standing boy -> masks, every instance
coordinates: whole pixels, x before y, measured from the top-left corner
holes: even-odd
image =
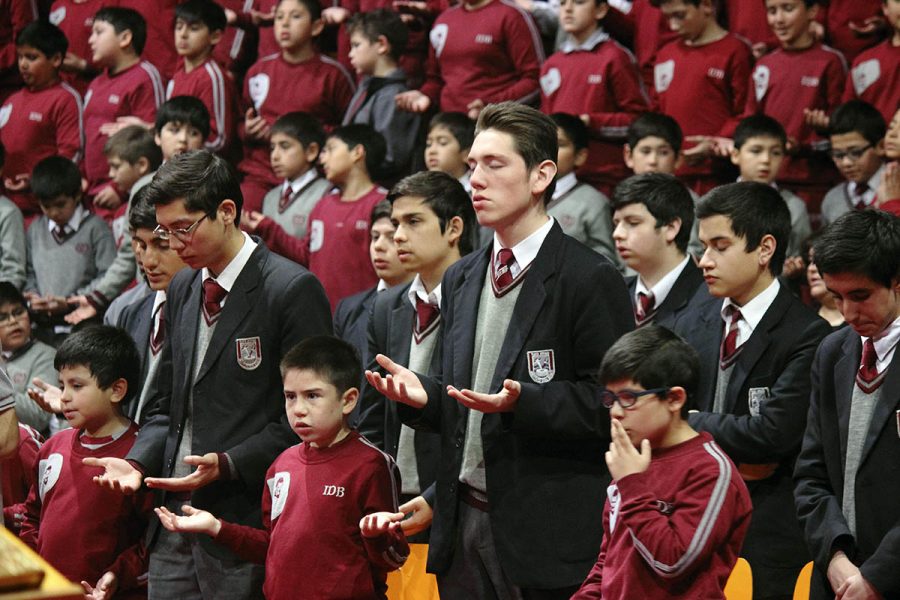
[[[853,61],[844,94],[845,101],[855,98],[863,100],[877,107],[882,114],[885,121],[889,122],[900,104],[900,69],[896,68],[900,61],[900,3],[895,0],[882,0],[882,9],[889,28],[888,38],[881,43],[860,53]]]
[[[443,112],[434,116],[429,123],[426,139],[424,156],[426,169],[430,171],[441,171],[449,174],[458,180],[463,186],[467,193],[471,194],[470,175],[467,159],[474,138],[475,122],[463,113],[455,112]]]

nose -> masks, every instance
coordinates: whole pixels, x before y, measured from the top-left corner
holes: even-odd
[[[483,171],[481,167],[477,164],[472,170],[470,177],[470,183],[473,189],[482,189],[485,187],[485,183],[483,180]]]
[[[610,409],[610,415],[611,419],[619,420],[620,422],[624,415],[625,412],[620,405],[618,401],[615,401]]]
[[[620,240],[625,239],[624,222],[620,222],[616,224],[612,235],[614,240]]]
[[[708,269],[713,267],[714,265],[713,261],[709,257],[709,248],[705,249],[698,262],[698,266],[702,269]]]

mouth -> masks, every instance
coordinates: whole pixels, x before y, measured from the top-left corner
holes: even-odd
[[[717,277],[709,275],[704,275],[704,280],[707,285],[713,285],[718,279]]]

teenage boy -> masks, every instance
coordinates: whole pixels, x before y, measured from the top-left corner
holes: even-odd
[[[30,189],[30,174],[37,162],[49,156],[60,155],[77,162],[81,156],[83,141],[81,96],[72,88],[61,81],[59,72],[68,46],[65,36],[57,27],[41,21],[36,21],[27,25],[16,37],[16,49],[19,71],[27,87],[14,93],[0,106],[0,142],[6,151],[4,186],[9,197],[19,208],[29,223],[40,214],[40,208]]]
[[[802,449],[794,472],[796,506],[814,562],[811,598],[891,598],[900,596],[900,575],[897,570],[899,509],[894,500],[899,492],[897,477],[886,476],[895,468],[900,442],[896,429],[900,361],[896,352],[900,331],[900,275],[897,258],[900,248],[900,219],[879,211],[850,212],[828,227],[814,246],[815,263],[849,326],[835,332],[822,343],[813,362],[810,410]]]
[[[0,281],[6,281],[20,289],[25,283],[26,248],[24,220],[20,209],[0,191]],[[3,173],[5,152],[2,143],[0,143],[0,177]]]
[[[426,139],[424,156],[426,169],[430,171],[440,171],[450,174],[459,181],[467,192],[471,194],[471,186],[469,180],[469,166],[467,160],[468,154],[474,139],[475,127],[475,122],[462,112],[443,112],[436,115],[430,120]]]
[[[700,361],[694,349],[668,329],[653,325],[623,335],[605,355],[599,371],[602,403],[610,410],[612,440],[604,457],[613,480],[603,510],[603,540],[597,562],[573,599],[687,599],[724,597],[724,588],[738,557],[751,517],[752,508],[747,488],[731,460],[707,432],[699,433],[687,422],[699,379]]]
[[[411,404],[397,407],[402,420],[412,426],[440,432],[442,442],[435,511],[429,546],[429,571],[437,574],[442,599],[542,594],[547,598],[569,598],[586,575],[599,552],[599,536],[585,536],[584,531],[601,531],[601,516],[595,508],[601,504],[608,478],[605,466],[583,457],[599,455],[608,444],[609,420],[602,408],[593,378],[597,365],[614,340],[632,328],[631,305],[622,279],[610,261],[563,234],[561,228],[546,214],[545,203],[552,193],[557,147],[556,127],[549,117],[521,104],[508,102],[487,107],[479,117],[478,132],[468,159],[472,168],[473,204],[480,224],[496,229],[493,243],[450,266],[442,281],[442,380],[418,375],[383,356],[376,357],[389,376],[366,372],[370,384],[391,399]],[[547,519],[546,507],[556,506],[558,518]]]
[[[332,332],[329,308],[320,284],[304,268],[278,257],[239,229],[242,199],[236,175],[222,158],[203,150],[177,155],[162,166],[145,193],[156,208],[157,232],[188,266],[171,281],[163,314],[168,331],[157,378],[159,390],[147,401],[145,428],[127,460],[105,459],[105,473],[97,483],[120,490],[137,490],[142,482],[163,492],[162,503],[171,509],[180,507],[186,496],[196,508],[208,508],[232,522],[260,526],[260,501],[266,468],[291,442],[291,432],[284,419],[278,362],[287,349],[308,336]],[[259,594],[263,571],[208,541],[160,531],[150,552],[149,598],[243,598]]]
[[[876,193],[883,177],[884,139],[886,131],[886,123],[880,112],[873,106],[861,100],[852,100],[839,106],[831,116],[828,127],[832,158],[845,181],[831,189],[823,199],[821,211],[824,225],[830,224],[847,211],[875,208]]]
[[[845,102],[855,98],[866,101],[878,108],[886,122],[889,122],[900,104],[900,74],[896,67],[900,58],[900,4],[894,0],[882,0],[882,11],[889,27],[888,38],[881,43],[860,53],[853,61],[844,94]]]
[[[625,265],[638,273],[625,279],[633,302],[636,327],[641,327],[651,323],[671,327],[675,320],[688,306],[690,300],[703,282],[703,276],[687,252],[689,238],[694,220],[694,203],[687,189],[671,175],[660,173],[648,173],[630,177],[617,186],[612,205],[616,249]]]
[[[673,326],[700,354],[701,366],[697,403],[700,412],[692,414],[689,422],[695,430],[708,432],[736,464],[750,491],[755,511],[741,554],[752,564],[754,598],[790,598],[800,569],[809,560],[792,502],[791,474],[805,425],[810,386],[809,371],[817,344],[831,331],[827,322],[817,316],[777,280],[783,267],[790,230],[790,215],[782,197],[771,186],[750,181],[723,185],[702,198],[696,209],[701,241],[706,249],[699,263],[709,290],[701,289]]]
[[[186,516],[177,516],[163,506],[156,511],[164,526],[172,532],[205,533],[221,545],[248,559],[265,565],[266,577],[262,592],[268,600],[286,600],[298,598],[386,598],[386,573],[402,566],[408,554],[408,546],[399,525],[403,515],[397,508],[398,474],[393,460],[348,426],[348,419],[358,400],[362,368],[353,346],[332,337],[319,336],[307,339],[290,350],[281,362],[287,420],[303,443],[286,449],[266,471],[266,486],[262,493],[263,528],[237,525],[189,505],[181,507]]]

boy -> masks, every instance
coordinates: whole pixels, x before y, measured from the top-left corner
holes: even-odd
[[[209,150],[225,154],[233,148],[236,131],[237,108],[236,103],[237,92],[232,78],[224,72],[212,57],[213,50],[221,40],[226,24],[225,12],[220,5],[210,0],[190,0],[177,6],[175,10],[175,48],[183,61],[166,87],[166,100],[179,96],[192,96],[201,100],[212,117],[210,124],[211,133],[204,146]]]
[[[558,149],[556,185],[551,199],[547,204],[547,213],[559,222],[565,233],[607,257],[617,266],[622,266],[616,254],[612,237],[612,224],[608,198],[591,185],[579,181],[576,171],[586,164],[590,157],[589,134],[587,126],[576,116],[564,113],[555,113],[550,116],[557,128]]]
[[[278,253],[308,267],[322,283],[333,309],[341,299],[373,286],[378,281],[369,261],[368,250],[370,218],[373,207],[385,198],[387,191],[374,183],[372,175],[382,163],[385,152],[385,143],[381,135],[368,125],[354,124],[337,128],[327,139],[320,158],[326,178],[336,187],[318,202],[309,214],[309,230],[305,237],[297,238],[290,235],[273,220],[253,212],[247,226],[255,231]]]
[[[701,241],[706,249],[699,263],[709,290],[701,289],[673,326],[700,355],[701,367],[697,398],[698,412],[691,415],[690,424],[695,430],[708,432],[736,464],[750,491],[755,511],[741,555],[752,564],[754,598],[790,598],[800,569],[809,560],[792,502],[791,474],[805,424],[810,386],[809,371],[817,344],[831,331],[830,326],[799,301],[777,278],[783,267],[790,230],[790,213],[778,192],[770,186],[752,181],[723,185],[702,198],[696,209]]]
[[[848,211],[873,208],[876,201],[876,193],[883,175],[883,151],[886,128],[885,120],[874,106],[860,100],[852,100],[839,106],[831,116],[828,129],[831,146],[831,158],[846,181],[829,190],[822,202],[822,220],[826,226]]]
[[[130,125],[120,130],[111,136],[104,146],[104,154],[109,165],[109,177],[112,182],[126,197],[130,197],[133,186],[141,179],[157,170],[162,161],[162,153],[153,133],[142,126]],[[127,226],[127,202],[116,211],[112,226],[113,235],[118,248],[122,245]],[[127,284],[130,280],[123,282],[123,286]],[[135,266],[131,265],[132,273]]]
[[[463,113],[457,112],[444,112],[436,114],[430,121],[426,139],[424,157],[427,170],[432,171],[441,171],[449,174],[458,180],[467,192],[471,195],[471,186],[469,182],[469,168],[467,160],[468,154],[474,139],[475,127],[475,122]]]
[[[406,74],[399,66],[399,60],[405,49],[408,37],[407,28],[397,13],[384,9],[379,9],[371,12],[355,14],[346,25],[350,36],[350,61],[356,71],[362,78],[343,119],[343,124],[356,123],[368,124],[384,136],[387,146],[387,152],[382,176],[389,179],[395,179],[409,173],[413,151],[419,132],[421,116],[398,108],[394,96],[407,91]]]
[[[265,193],[278,183],[271,171],[268,158],[270,127],[279,116],[294,111],[304,111],[321,121],[327,131],[340,124],[355,89],[353,77],[339,63],[317,52],[314,40],[322,33],[321,7],[317,0],[279,0],[276,6],[274,32],[281,50],[278,54],[262,57],[247,72],[243,99],[246,110],[242,132],[245,152],[238,168],[244,177],[241,187],[247,204],[247,211],[259,211]]]
[[[896,428],[898,375],[897,341],[900,336],[900,277],[897,258],[900,253],[900,219],[879,211],[855,211],[845,215],[827,228],[814,246],[815,262],[848,325],[831,335],[821,345],[814,359],[809,416],[802,448],[794,473],[796,506],[814,562],[811,598],[891,598],[900,595],[900,580],[896,566],[898,524],[900,520],[896,499],[898,479],[884,476],[895,468],[899,446]]]
[[[98,487],[90,481],[100,473],[98,459],[124,458],[138,438],[138,425],[121,415],[121,404],[135,394],[139,385],[139,361],[133,341],[123,330],[105,326],[93,326],[74,333],[59,348],[53,365],[59,370],[62,389],[57,402],[72,427],[55,435],[44,444],[38,454],[37,484],[30,490],[20,537],[68,579],[83,582],[90,593],[93,582],[124,598],[143,597],[138,579],[145,571],[143,539],[152,499],[146,492],[126,497]]]
[[[22,212],[27,224],[40,215],[40,208],[30,188],[30,174],[37,162],[49,156],[60,155],[77,162],[81,156],[83,141],[81,97],[73,88],[60,80],[59,72],[67,50],[68,44],[64,35],[57,27],[40,21],[36,21],[29,24],[17,34],[16,43],[19,71],[27,87],[9,97],[0,108],[0,140],[6,151],[4,186],[10,198]]]
[[[285,450],[268,469],[262,500],[264,529],[235,525],[189,505],[181,507],[186,516],[177,516],[163,506],[156,511],[163,525],[171,531],[207,534],[222,545],[247,558],[265,564],[267,576],[262,591],[269,600],[304,598],[386,598],[386,572],[399,568],[408,556],[408,546],[398,523],[403,515],[397,512],[398,475],[394,461],[349,427],[348,418],[357,402],[362,371],[358,357],[352,346],[333,337],[319,336],[305,340],[289,351],[281,361],[287,419],[303,443]]]
[[[19,289],[25,284],[26,245],[24,221],[20,209],[8,198],[0,192],[0,281],[7,281]],[[0,143],[0,177],[3,173],[5,152],[2,143]]]
[[[211,115],[202,101],[192,96],[176,96],[169,99],[160,106],[154,123],[155,140],[162,154],[162,161],[167,162],[177,155],[188,151],[202,149],[211,132]]]
[[[889,28],[888,38],[883,42],[860,53],[854,60],[847,80],[843,98],[846,101],[856,98],[866,101],[879,109],[885,121],[889,122],[900,104],[900,74],[896,68],[900,55],[900,4],[895,0],[882,0],[882,10]]]
[[[50,8],[48,19],[50,23],[58,27],[63,33],[68,41],[68,49],[63,62],[63,79],[67,82],[83,96],[96,73],[91,63],[91,52],[89,43],[94,15],[104,6],[112,4],[109,0],[54,0]]]
[[[175,12],[177,4],[183,0],[118,0],[118,6],[137,12],[143,19],[147,25],[146,32],[146,41],[144,53],[146,60],[157,67],[163,78],[163,82],[170,80],[175,72],[178,62],[178,56],[172,34],[172,30],[175,19]]]
[[[612,204],[615,244],[622,261],[638,274],[625,279],[633,302],[636,327],[642,327],[651,323],[669,327],[687,307],[690,300],[703,282],[702,274],[686,251],[694,219],[694,203],[687,189],[671,175],[660,173],[646,173],[628,178],[617,187]]]
[[[559,51],[550,56],[541,68],[541,111],[547,113],[567,113],[578,116],[590,130],[589,162],[579,165],[579,177],[609,196],[617,183],[627,176],[619,148],[627,128],[639,114],[648,110],[649,100],[641,82],[636,62],[632,54],[608,35],[598,24],[610,8],[606,0],[593,0],[586,2],[575,0],[562,0],[559,13],[560,27],[567,35]]]
[[[107,136],[102,126],[116,122],[119,117],[133,116],[147,123],[153,122],[156,111],[164,99],[162,79],[155,66],[140,59],[146,38],[146,23],[139,13],[131,9],[118,7],[105,7],[95,14],[89,41],[92,52],[92,62],[103,71],[91,83],[86,95],[84,111],[84,124],[86,135],[84,169],[89,186],[86,194],[93,199],[94,209],[104,219],[110,219],[123,200],[121,190],[116,190],[108,178],[108,164],[102,152]]]
[[[599,531],[602,523],[595,507],[601,503],[608,478],[605,467],[584,459],[602,452],[610,425],[601,408],[593,375],[606,349],[633,325],[630,302],[622,278],[610,262],[567,236],[544,209],[552,193],[557,141],[555,124],[544,114],[515,102],[488,106],[479,117],[478,132],[468,159],[472,169],[473,205],[480,224],[496,229],[493,243],[450,266],[442,282],[442,381],[414,374],[382,355],[376,358],[389,377],[367,372],[369,383],[393,400],[408,402],[416,407],[398,406],[398,414],[408,425],[440,432],[442,456],[437,478],[436,509],[429,544],[429,571],[437,573],[441,599],[470,598],[473,587],[483,598],[541,592],[545,598],[569,598],[589,571],[599,551],[599,536],[585,536],[583,531]],[[546,519],[547,506],[557,506],[559,518]]]
[[[699,433],[687,422],[699,379],[700,363],[696,352],[674,333],[655,324],[624,335],[606,352],[599,373],[602,403],[610,410],[612,440],[604,457],[613,479],[603,511],[603,540],[597,562],[573,599],[687,598],[724,598],[724,587],[737,560],[753,512],[747,488],[733,464],[708,432]]]

